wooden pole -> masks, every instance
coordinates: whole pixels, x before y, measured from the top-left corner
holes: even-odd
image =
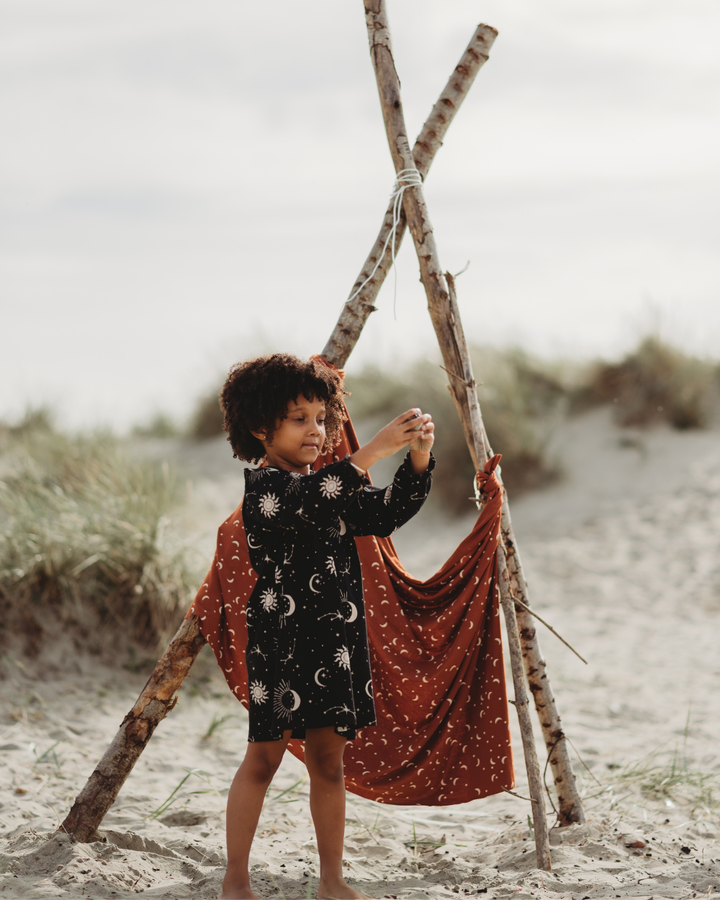
[[[199,629],[197,617],[192,616],[184,620],[163,656],[159,661],[135,704],[123,721],[115,737],[77,798],[60,828],[78,841],[86,843],[94,840],[97,830],[160,721],[172,710],[177,701],[176,694],[199,652],[206,642]]]
[[[403,204],[419,261],[421,277],[426,292],[431,318],[437,334],[446,367],[450,375],[450,388],[459,410],[471,453],[477,467],[481,452],[484,456],[490,449],[482,425],[470,360],[456,304],[443,274],[422,187],[418,184],[408,188],[404,193]],[[389,26],[384,0],[364,0],[371,56],[376,76],[384,122],[393,163],[397,173],[414,168],[414,161],[406,134],[399,79],[394,64]],[[533,813],[538,867],[551,872],[551,855],[540,772],[526,699],[519,634],[503,558],[500,567],[500,586],[507,627],[514,684]]]
[[[76,799],[60,828],[82,843],[91,841],[157,726],[176,703],[176,694],[205,641],[199,629],[197,617],[193,615],[184,620],[132,709],[124,719],[113,741]],[[478,72],[486,60],[497,32],[489,26],[480,24],[424,125],[414,147],[417,163],[426,175],[444,136]],[[343,366],[355,345],[369,315],[374,309],[374,300],[384,280],[390,265],[389,249],[372,280],[352,302],[346,303],[322,355],[337,366]],[[366,279],[374,267],[392,225],[392,209],[386,214],[379,234],[353,290]],[[400,245],[406,226],[404,214],[395,238],[396,248]]]
[[[583,824],[585,816],[568,751],[568,745],[540,646],[534,621],[530,613],[518,605],[514,605],[520,636],[526,675],[540,723],[558,798],[558,825]],[[527,587],[511,521],[509,507],[505,495],[502,512],[501,532],[507,567],[507,576],[512,594],[526,606],[530,606]]]
[[[498,31],[488,25],[480,24],[426,121],[413,147],[413,159],[422,177],[426,176],[445,135],[481,67],[487,60]],[[340,368],[344,366],[370,314],[375,311],[375,299],[390,269],[392,259],[391,248],[388,246],[371,280],[354,296],[360,286],[367,281],[381,256],[393,223],[393,206],[391,201],[386,212],[376,240],[350,293],[351,299],[346,302],[336,325],[322,352],[324,357]],[[396,250],[400,247],[406,230],[406,218],[403,210],[395,235]]]
[[[584,821],[584,813],[568,752],[568,746],[540,647],[536,629],[531,614],[516,605],[516,611],[526,675],[540,722],[559,801],[559,824],[563,826]],[[476,418],[477,397],[466,345],[461,351],[439,312],[433,318],[443,354],[450,352],[451,360],[446,359],[446,368],[453,373],[450,378],[451,392],[457,406],[474,463],[484,457],[478,451],[473,434],[484,434],[484,428],[478,432]],[[501,529],[511,591],[526,607],[531,605],[510,515],[507,498],[504,494]],[[323,355],[337,365],[343,365],[359,336],[357,313],[346,305]],[[431,232],[418,251],[423,281],[427,286],[430,312],[442,310],[443,298],[447,291],[443,287],[439,265],[423,267],[423,261],[431,259],[434,242]],[[380,266],[371,284],[363,290],[373,289],[374,300],[388,270]],[[403,153],[391,147],[394,164],[398,155],[409,162],[403,124],[399,136]],[[389,74],[399,85],[391,55],[387,66]],[[420,189],[407,189],[404,202],[413,205],[413,195]],[[459,390],[458,376],[463,372],[467,388],[465,392]],[[370,272],[367,262],[356,285]],[[337,347],[342,347],[342,353],[333,358],[331,351]],[[377,254],[383,245],[379,237],[373,252]],[[484,436],[484,456],[489,452],[489,444]],[[362,324],[375,308],[371,303]],[[374,263],[378,256],[372,253],[368,261]],[[397,98],[402,110],[398,89]]]

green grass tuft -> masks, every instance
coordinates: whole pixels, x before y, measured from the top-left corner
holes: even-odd
[[[568,406],[567,391],[558,372],[518,349],[502,351],[473,347],[472,353],[480,403],[490,442],[494,450],[503,454],[502,467],[504,482],[513,496],[526,490],[550,484],[560,476],[559,466],[548,456],[547,446],[553,428]],[[374,367],[367,367],[356,375],[348,375],[345,386],[352,393],[347,402],[352,418],[358,421],[370,417],[379,423],[415,405],[432,413],[436,426],[435,452],[437,463],[433,494],[440,498],[444,507],[454,512],[471,511],[474,507],[470,500],[474,472],[455,407],[447,386],[447,376],[438,362],[421,360],[391,374]]]
[[[646,426],[664,422],[680,430],[706,427],[710,422],[720,394],[720,372],[716,364],[689,355],[671,346],[656,336],[648,336],[618,363],[599,362],[593,367],[581,396],[586,403],[613,403],[618,423],[623,426]]]
[[[196,440],[210,439],[224,433],[223,422],[223,414],[220,404],[219,394],[221,383],[204,394],[198,400],[188,428],[188,436]]]
[[[129,458],[121,441],[109,433],[70,436],[42,428],[25,430],[5,447],[0,494],[0,610],[3,614],[5,642],[21,633],[26,654],[36,655],[56,626],[72,629],[83,645],[99,653],[133,643],[154,649],[177,625],[189,602],[197,577],[188,562],[187,548],[171,534],[169,517],[174,483],[167,464],[138,463]]]
[[[707,772],[695,767],[685,751],[676,749],[668,762],[658,762],[658,753],[653,753],[641,760],[624,766],[615,773],[614,778],[621,784],[638,788],[643,796],[651,800],[668,801],[673,805],[687,807],[693,815],[700,812],[705,816],[720,814],[720,777],[717,772]]]

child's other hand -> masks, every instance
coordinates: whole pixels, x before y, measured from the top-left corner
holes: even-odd
[[[429,453],[433,446],[434,442],[434,424],[430,414],[424,414],[419,417],[424,421],[420,423],[413,421],[414,428],[412,433],[417,436],[409,442],[408,446],[409,450],[420,453]]]
[[[420,409],[416,408],[405,411],[378,432],[371,442],[374,446],[375,451],[382,454],[381,459],[403,449],[420,449],[420,444],[427,439],[427,429],[429,424],[431,437],[432,435],[433,427],[430,414],[423,414]],[[432,438],[429,445],[432,446]]]
[[[350,457],[351,461],[361,469],[368,469],[375,462],[407,448],[414,453],[427,455],[434,442],[434,426],[430,415],[422,413],[420,409],[414,407],[397,417],[377,433],[373,439]]]

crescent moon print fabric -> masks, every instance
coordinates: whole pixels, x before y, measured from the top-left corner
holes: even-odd
[[[471,531],[437,573],[424,581],[413,577],[401,566],[391,538],[365,536],[354,539],[361,562],[372,680],[365,688],[373,693],[378,724],[358,730],[356,739],[348,743],[343,758],[347,790],[386,804],[451,805],[490,795],[515,787],[498,600],[497,561],[503,494],[495,470],[501,458],[495,455],[475,477],[485,502]],[[253,525],[243,525],[243,509],[240,505],[219,528],[215,559],[187,615],[195,615],[234,695],[249,707],[253,681],[246,668],[246,614],[259,577],[248,555],[258,549],[248,545],[257,541]],[[360,448],[350,420],[346,421],[341,444],[314,464],[321,480],[341,457]],[[304,759],[304,741],[291,739],[289,749],[300,759]],[[311,664],[306,674],[324,684],[331,680]],[[356,703],[364,691],[355,681],[352,692]],[[268,511],[281,499],[275,491],[276,497],[263,501]],[[302,710],[302,693],[291,683],[301,702],[292,715]],[[284,703],[295,707],[295,696],[288,694]],[[275,699],[267,688],[266,709]],[[339,667],[333,662],[328,674],[338,674]],[[261,686],[255,688],[256,696],[266,696]],[[281,606],[287,622],[289,606]]]
[[[291,730],[293,738],[305,738],[305,729],[332,726],[340,734],[354,740],[359,729],[376,723],[360,563],[354,538],[366,535],[388,536],[420,510],[430,490],[434,459],[425,473],[415,476],[407,456],[388,488],[375,488],[346,458],[305,476],[270,466],[246,471],[243,514],[249,558],[258,580],[247,602],[246,616],[248,640],[245,655],[249,694],[250,741],[280,740],[284,731]]]

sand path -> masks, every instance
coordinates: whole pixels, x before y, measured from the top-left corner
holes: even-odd
[[[506,795],[453,808],[386,807],[349,797],[346,849],[348,879],[373,897],[438,898],[460,895],[493,898],[667,898],[720,897],[720,663],[717,632],[720,621],[720,432],[687,435],[657,430],[646,435],[616,431],[601,411],[571,422],[559,437],[568,474],[566,483],[513,504],[513,514],[535,605],[590,662],[586,667],[548,633],[540,634],[565,727],[582,762],[576,762],[589,821],[585,825],[552,830],[554,874],[537,871],[528,826],[529,803]],[[213,659],[200,659],[183,690],[177,710],[161,725],[104,824],[104,842],[78,846],[54,830],[142,686],[142,675],[107,670],[97,661],[59,653],[38,672],[21,660],[5,659],[6,679],[0,683],[0,897],[108,900],[136,893],[155,898],[214,898],[222,878],[224,794],[242,752],[247,720],[217,675]],[[270,792],[252,859],[256,890],[266,896],[311,897],[318,870],[302,765],[289,757]],[[440,562],[467,526],[430,518],[409,528],[398,542],[405,565],[419,574]],[[195,479],[194,504],[213,522],[236,489],[237,472],[225,468],[210,478],[213,447],[204,448],[204,476]],[[518,793],[526,794],[522,765],[518,765]]]

